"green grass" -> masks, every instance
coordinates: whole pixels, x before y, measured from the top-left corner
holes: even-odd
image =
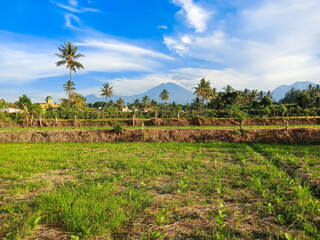
[[[55,238],[66,235],[82,239],[169,239],[176,238],[199,239],[320,239],[320,201],[308,181],[293,173],[285,163],[289,162],[307,171],[310,181],[319,181],[320,145],[289,145],[198,143],[47,143],[45,144],[0,144],[0,238],[11,239]]]

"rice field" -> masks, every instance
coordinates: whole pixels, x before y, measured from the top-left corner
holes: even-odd
[[[213,142],[211,143],[84,143],[0,144],[0,238],[7,239],[203,239],[320,239],[320,202],[319,197],[320,145],[233,144]]]

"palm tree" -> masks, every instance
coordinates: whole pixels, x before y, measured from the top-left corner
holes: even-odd
[[[258,95],[257,89],[256,91],[255,89],[251,91],[250,98],[250,102],[252,105],[254,101],[255,103],[256,98]]]
[[[142,99],[141,103],[143,104],[145,108],[147,108],[149,104],[150,101],[149,96],[144,96]]]
[[[72,71],[76,72],[76,70],[84,69],[83,65],[77,61],[76,60],[81,57],[84,57],[84,55],[79,53],[77,53],[78,47],[77,47],[70,42],[64,42],[64,45],[59,46],[58,48],[60,53],[56,53],[54,54],[63,60],[61,60],[56,63],[57,68],[58,67],[66,64],[66,68],[70,68],[69,93],[69,103],[71,103],[72,85]]]
[[[264,92],[262,90],[261,92],[260,90],[259,94],[258,98],[259,96],[259,101],[261,102],[264,96]]]
[[[250,95],[249,97],[250,91],[250,90],[246,88],[245,87],[243,94],[244,98],[244,102],[246,106],[248,104],[250,100]]]
[[[121,97],[117,100],[116,105],[117,106],[119,110],[123,110],[122,109],[124,106],[124,101]]]
[[[107,100],[109,96],[110,97],[113,96],[113,89],[111,88],[114,88],[110,86],[109,83],[105,83],[107,84],[103,84],[101,90],[102,94],[101,92],[101,96],[105,96],[106,98],[106,104],[108,104]]]
[[[136,109],[140,108],[140,100],[139,99],[135,99],[134,101],[134,105]]]
[[[164,90],[161,92],[159,97],[160,97],[162,101],[166,102],[169,98],[169,93],[166,89],[162,89]]]
[[[76,85],[72,82],[70,83],[70,81],[68,81],[63,85],[65,92],[66,90],[67,95],[69,95],[69,103],[73,103],[71,102],[72,100],[70,97],[72,94],[74,90],[76,90],[74,86]],[[71,86],[69,85],[71,84]]]
[[[229,94],[233,92],[234,90],[231,85],[227,85],[227,87],[222,88],[224,89],[226,94]]]
[[[196,88],[195,86],[195,90],[194,94],[195,94],[200,98],[202,105],[203,107],[204,105],[204,101],[206,100],[208,101],[210,94],[211,96],[211,91],[210,82],[205,80],[205,78],[204,78],[202,79],[201,79],[199,84],[198,84]]]
[[[73,94],[72,92],[71,98],[73,106],[77,108],[78,109],[83,109],[85,107],[85,103],[86,99],[82,95],[75,92]]]

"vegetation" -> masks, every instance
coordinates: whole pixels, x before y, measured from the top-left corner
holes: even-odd
[[[160,96],[158,96],[162,99],[161,100],[165,102],[168,101],[169,97],[169,93],[165,88],[160,94]]]
[[[110,86],[109,83],[106,83],[102,85],[101,92],[101,96],[105,96],[106,98],[106,103],[108,103],[108,97],[114,96],[113,95],[113,87]]]
[[[103,85],[101,89],[102,95],[106,97],[106,102],[100,102],[85,104],[86,99],[81,95],[75,92],[74,82],[67,81],[64,85],[64,88],[69,95],[69,99],[61,99],[61,106],[55,109],[48,107],[41,117],[48,119],[54,118],[65,119],[74,119],[75,114],[78,119],[86,119],[90,120],[95,119],[124,118],[158,118],[201,119],[224,118],[233,118],[239,121],[252,118],[265,118],[266,125],[270,118],[277,117],[287,118],[305,116],[306,118],[320,116],[320,87],[309,86],[308,89],[302,91],[293,89],[287,93],[286,97],[278,103],[272,100],[271,91],[265,93],[261,91],[245,89],[243,91],[234,89],[229,85],[222,91],[218,92],[210,87],[210,82],[203,78],[197,86],[194,93],[197,96],[191,104],[182,105],[178,105],[174,102],[170,103],[165,102],[169,99],[169,92],[165,89],[161,92],[159,96],[165,103],[158,103],[148,96],[144,96],[140,99],[135,99],[133,103],[128,103],[127,108],[124,110],[125,102],[121,97],[115,103],[111,99],[108,103],[108,98],[112,97],[114,91],[112,86],[107,83]],[[24,102],[27,106],[30,113],[33,109],[31,101],[26,95],[22,95],[17,103],[12,104],[6,103],[3,99],[1,102],[2,107],[15,105],[23,109],[22,105]],[[1,119],[7,121],[22,121],[22,117],[18,114],[1,114]],[[41,115],[34,110],[33,115],[37,118]]]
[[[0,144],[0,176],[1,180],[0,219],[0,237],[5,239],[38,238],[62,238],[67,234],[73,239],[89,239],[93,238],[108,239],[130,238],[153,239],[170,238],[219,239],[319,239],[319,225],[320,205],[318,194],[310,183],[319,183],[320,145],[287,145],[200,143],[70,143],[60,144]]]
[[[69,42],[66,42],[57,49],[59,49],[59,53],[55,53],[55,55],[59,57],[61,60],[56,63],[57,67],[65,65],[67,66],[65,67],[70,69],[70,77],[69,84],[65,84],[67,88],[68,86],[69,100],[70,105],[72,103],[72,99],[73,87],[74,85],[72,81],[72,71],[75,72],[77,71],[75,70],[79,70],[84,68],[82,64],[76,60],[85,55],[78,53],[77,54],[78,49],[75,45],[68,41]]]

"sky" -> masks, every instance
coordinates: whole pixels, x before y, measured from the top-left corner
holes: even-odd
[[[68,40],[76,45],[85,57],[78,59],[85,67],[72,76],[78,93],[85,95],[94,94],[99,97],[101,85],[107,82],[114,88],[116,95],[131,95],[141,93],[162,83],[173,82],[192,91],[202,77],[211,82],[211,86],[219,90],[228,84],[237,89],[247,88],[268,91],[284,84],[288,85],[298,81],[310,81],[320,84],[320,0],[315,0],[172,0],[14,0],[0,2],[0,97],[12,102],[17,100],[22,94],[26,94],[35,102],[43,102],[48,93],[56,100],[67,96],[62,86],[69,79],[68,70],[64,67],[56,67],[58,47]]]

